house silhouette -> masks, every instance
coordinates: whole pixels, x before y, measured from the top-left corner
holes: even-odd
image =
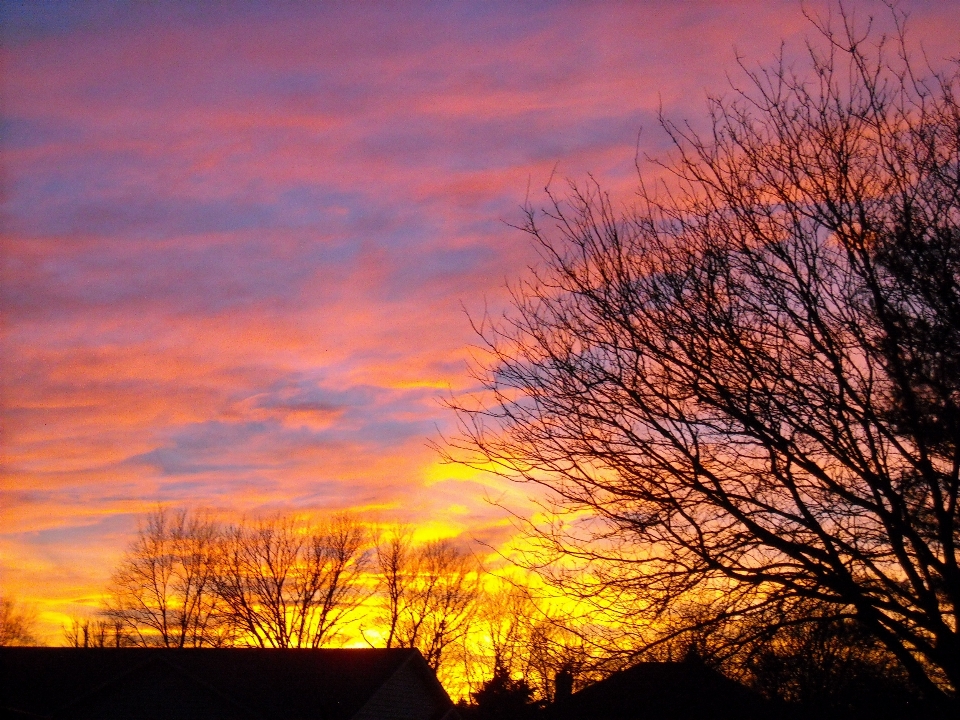
[[[418,650],[401,649],[264,649],[70,648],[0,647],[0,707],[8,719],[46,718],[53,720],[368,720],[451,720],[455,715],[451,701]]]
[[[550,720],[741,720],[771,717],[772,706],[749,690],[708,667],[696,655],[680,662],[640,662],[566,697],[559,693],[557,702],[546,712]]]

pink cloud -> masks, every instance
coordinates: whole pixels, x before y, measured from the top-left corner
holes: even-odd
[[[436,397],[472,384],[464,368],[473,336],[463,312],[495,311],[505,303],[503,284],[536,258],[522,235],[502,222],[518,222],[528,186],[536,203],[549,176],[581,178],[589,171],[626,201],[635,183],[634,155],[640,126],[644,148],[658,153],[666,146],[655,113],[702,118],[704,95],[725,89],[727,72],[735,75],[734,46],[752,63],[766,63],[785,38],[794,48],[809,29],[796,2],[442,4],[436,13],[356,5],[263,9],[244,5],[227,12],[141,8],[112,14],[96,4],[72,4],[39,18],[8,17],[2,54],[5,188],[0,289],[3,313],[0,499],[0,583],[55,610],[94,597],[142,511],[160,502],[197,504],[239,514],[278,508],[361,508],[380,517],[436,522],[497,544],[513,532],[487,498],[508,491],[493,480],[445,475],[427,441],[454,423]],[[946,4],[915,2],[912,30],[934,60],[955,53],[960,19]],[[879,3],[863,2],[856,10],[884,13]]]

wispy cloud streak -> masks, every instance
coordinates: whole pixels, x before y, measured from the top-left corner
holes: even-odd
[[[761,62],[808,30],[797,2],[426,3],[416,8],[359,4],[29,3],[4,5],[2,150],[5,174],[0,295],[3,312],[0,511],[0,584],[40,603],[51,634],[62,612],[92,601],[142,511],[160,503],[207,506],[238,514],[281,508],[352,508],[496,541],[506,531],[501,512],[483,498],[506,490],[491,480],[440,468],[426,441],[452,425],[437,396],[470,385],[465,366],[472,334],[463,313],[501,306],[504,283],[535,259],[522,236],[511,228],[529,186],[538,189],[554,173],[578,178],[591,171],[619,196],[629,199],[638,133],[644,127],[643,148],[656,154],[666,146],[655,120],[660,109],[673,117],[700,116],[705,90],[721,90],[734,66],[734,49]],[[960,20],[945,4],[916,2],[913,29],[935,59],[954,51]]]

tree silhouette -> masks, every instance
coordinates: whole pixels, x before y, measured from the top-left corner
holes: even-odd
[[[871,716],[884,716],[888,709],[900,715],[913,698],[903,672],[889,652],[852,619],[818,618],[814,615],[794,624],[783,624],[764,645],[760,646],[747,663],[752,687],[769,697],[800,704],[811,711],[846,713],[871,710]]]
[[[245,643],[265,647],[320,647],[330,643],[350,615],[357,610],[368,594],[360,581],[368,562],[366,531],[361,524],[349,516],[341,515],[318,525],[281,517],[231,527],[222,536],[214,585],[227,622]]]
[[[94,618],[81,618],[73,617],[62,628],[64,639],[68,647],[96,647],[100,648],[111,647],[121,647],[131,644],[125,632],[125,622],[117,618],[98,617]]]
[[[816,21],[821,41],[810,43],[808,69],[795,72],[785,60],[747,75],[746,87],[710,103],[711,128],[706,134],[663,120],[676,148],[664,186],[641,185],[635,209],[619,211],[595,184],[557,199],[543,215],[529,209],[525,228],[542,252],[543,264],[514,289],[512,312],[479,327],[489,358],[476,369],[487,393],[455,400],[463,433],[451,441],[451,457],[548,488],[556,515],[538,531],[542,547],[565,559],[562,581],[585,597],[615,596],[631,622],[661,623],[682,602],[724,600],[722,618],[759,616],[786,599],[810,599],[831,607],[881,642],[930,697],[950,698],[960,683],[960,569],[958,565],[960,460],[960,89],[956,65],[944,76],[912,64],[903,32],[891,40],[860,30],[842,13],[840,26]]]
[[[224,644],[228,630],[222,621],[221,606],[214,583],[218,566],[218,548],[220,528],[211,519],[191,514],[184,509],[172,510],[159,508],[146,517],[111,579],[106,616],[117,624],[117,636],[128,636],[131,643],[139,645],[157,645],[165,647],[198,647]]]
[[[475,715],[483,720],[514,720],[529,716],[532,709],[531,702],[533,691],[524,679],[514,679],[504,667],[496,666],[493,676],[471,695],[477,708]]]
[[[37,641],[35,634],[36,614],[32,607],[26,606],[12,597],[0,595],[0,646],[34,645]]]
[[[419,648],[431,669],[439,669],[449,648],[462,640],[470,629],[478,596],[480,592],[480,569],[473,557],[447,540],[437,540],[418,545],[413,544],[412,528],[397,525],[377,540],[376,553],[383,604],[380,623],[386,630],[383,642],[386,647]]]

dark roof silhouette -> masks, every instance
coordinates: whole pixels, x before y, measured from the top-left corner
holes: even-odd
[[[769,710],[763,700],[744,687],[709,668],[697,659],[680,662],[642,662],[616,673],[601,681],[586,687],[554,705],[550,711],[551,720],[706,720],[727,720],[766,717]]]
[[[78,720],[89,718],[135,720],[201,720],[441,720],[453,708],[448,696],[418,651],[401,649],[287,649],[31,648],[0,648],[0,706],[10,718],[43,718]]]

